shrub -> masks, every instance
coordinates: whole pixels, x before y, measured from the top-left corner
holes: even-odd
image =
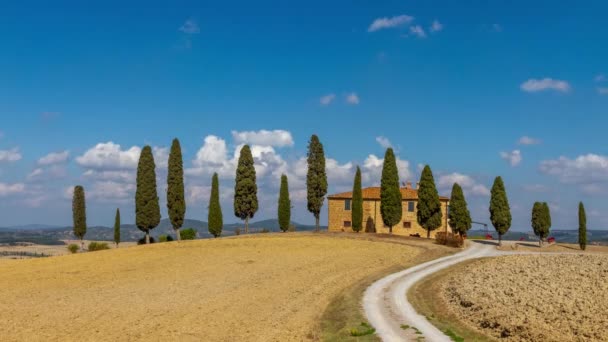
[[[358,327],[350,329],[350,335],[354,337],[358,337],[363,336],[370,335],[374,334],[376,330],[367,323],[366,322],[362,322]]]
[[[89,251],[93,251],[106,250],[110,248],[106,242],[90,242],[88,248]]]
[[[187,228],[180,231],[181,240],[192,240],[196,239],[196,236],[197,232],[195,229],[191,228]]]
[[[442,232],[437,232],[435,236],[436,241],[438,244],[445,245],[452,247],[460,247],[464,246],[464,241],[465,239],[458,234]]]
[[[157,242],[169,242],[174,241],[173,237],[170,235],[160,235],[158,238],[159,241]]]
[[[137,241],[138,246],[139,245],[143,245],[146,244],[145,237],[145,236],[143,237]],[[154,238],[152,237],[150,237],[150,244],[154,243],[156,242]]]
[[[263,228],[261,231],[261,233],[268,233],[271,231],[266,228]]]
[[[67,247],[68,251],[73,254],[78,252],[79,246],[76,244],[69,244]]]

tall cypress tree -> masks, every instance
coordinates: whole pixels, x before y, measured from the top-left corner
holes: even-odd
[[[387,148],[384,159],[381,180],[381,202],[380,204],[381,214],[384,225],[389,227],[389,231],[392,235],[392,227],[399,223],[402,217],[402,199],[399,182],[398,167],[397,169],[396,159],[392,148]]]
[[[489,210],[490,212],[490,218],[493,225],[499,236],[499,246],[502,246],[502,236],[510,229],[512,217],[511,214],[508,199],[502,178],[499,175],[494,182],[491,191],[491,198]]]
[[[449,223],[454,233],[458,233],[461,237],[466,234],[468,230],[472,227],[472,221],[465,197],[461,187],[458,183],[454,183],[451,194],[449,214],[448,215]]]
[[[114,241],[118,249],[119,244],[121,241],[121,235],[120,228],[121,222],[120,215],[120,211],[117,207],[115,218],[114,229]]]
[[[281,177],[281,181],[279,194],[278,207],[278,221],[280,229],[285,232],[289,229],[291,217],[291,204],[288,185],[288,180],[287,176],[283,174]]]
[[[84,242],[83,240],[87,230],[86,215],[85,192],[82,186],[79,185],[74,187],[72,208],[73,212],[73,230],[74,234],[81,242],[81,249],[84,249]]]
[[[548,237],[552,223],[550,209],[547,202],[543,202],[543,206],[545,221],[546,229],[547,233],[547,237]]]
[[[155,165],[153,154],[150,146],[146,146],[142,149],[138,164],[137,173],[137,186],[135,200],[136,220],[136,224],[139,229],[145,233],[145,238],[146,244],[150,244],[150,230],[155,228],[160,222],[161,217],[160,213],[159,200],[157,192]]]
[[[316,231],[320,231],[320,212],[323,205],[328,186],[326,171],[326,164],[323,146],[319,139],[316,135],[312,135],[308,145],[307,160],[308,167],[307,176],[307,205],[308,211],[314,215],[316,222]]]
[[[241,149],[236,172],[236,178],[234,200],[234,212],[235,216],[245,221],[245,233],[248,233],[248,229],[249,219],[253,218],[258,209],[257,189],[256,180],[256,173],[254,165],[254,160],[249,145],[246,145]]]
[[[546,238],[547,233],[546,231],[547,221],[545,209],[543,203],[539,202],[535,202],[532,209],[531,222],[532,227],[535,235],[539,237],[539,246],[543,247],[542,246],[542,242],[544,238]]]
[[[580,248],[584,251],[586,249],[587,241],[587,233],[586,218],[586,214],[584,206],[582,202],[580,202],[579,205],[579,214],[578,212],[579,220],[579,244]]]
[[[223,218],[222,211],[220,203],[219,194],[219,182],[217,173],[214,173],[212,179],[212,185],[209,205],[208,212],[208,230],[215,238],[220,237],[223,229]]]
[[[439,197],[435,184],[433,175],[430,167],[426,164],[422,172],[418,193],[417,216],[417,221],[427,232],[427,238],[430,238],[430,232],[440,227],[442,223],[441,203]]]
[[[179,231],[183,224],[186,210],[186,206],[184,194],[183,162],[181,148],[179,140],[175,138],[172,143],[168,163],[167,186],[167,205],[169,218],[176,235],[177,241],[182,240]]]
[[[351,215],[352,227],[353,231],[358,232],[362,231],[363,211],[362,186],[361,183],[361,172],[359,167],[357,166],[353,187],[353,191],[351,207]]]

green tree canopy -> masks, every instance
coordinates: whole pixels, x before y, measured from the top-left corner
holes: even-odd
[[[169,217],[170,220],[178,241],[180,240],[179,230],[183,224],[186,210],[186,206],[184,194],[184,187],[183,164],[181,148],[179,140],[177,138],[173,140],[168,161],[167,188],[167,205]]]
[[[353,231],[358,232],[362,231],[363,219],[363,200],[362,196],[361,173],[361,169],[357,166],[353,187],[353,192],[351,207],[351,215],[352,227]]]
[[[223,228],[223,216],[221,207],[220,203],[219,192],[219,182],[217,173],[214,173],[212,179],[212,186],[211,190],[208,214],[208,227],[210,234],[217,238],[221,235]]]
[[[323,146],[319,139],[316,135],[312,135],[308,145],[307,160],[308,168],[306,185],[307,183],[307,205],[308,211],[314,215],[316,222],[316,231],[318,232],[320,228],[320,213],[327,191],[328,185],[326,171],[326,163]]]
[[[422,172],[418,193],[417,216],[417,221],[427,232],[427,238],[430,238],[430,232],[442,226],[442,219],[441,204],[435,184],[434,178],[430,167],[426,164]]]
[[[86,215],[85,192],[82,186],[79,185],[74,187],[72,207],[73,213],[73,228],[74,234],[77,238],[81,240],[81,249],[84,249],[84,242],[83,240],[87,230]]]
[[[472,221],[466,200],[463,191],[461,187],[458,183],[454,183],[452,189],[450,202],[449,204],[450,208],[448,216],[449,223],[454,233],[457,233],[462,236],[466,234],[468,230],[472,227]]]
[[[548,205],[545,203],[535,202],[532,209],[531,222],[533,230],[535,235],[539,237],[539,245],[542,246],[542,241],[547,238],[549,234],[550,224],[550,214]]]
[[[160,222],[161,217],[160,213],[159,200],[157,192],[155,165],[153,154],[150,146],[146,146],[142,149],[138,164],[136,184],[137,183],[135,207],[136,211],[136,226],[145,233],[145,238],[146,244],[150,244],[150,230],[155,228]]]
[[[491,191],[491,197],[489,210],[490,212],[490,219],[499,236],[499,246],[502,242],[502,236],[510,229],[512,217],[509,204],[504,184],[502,179],[499,175],[494,182]]]
[[[399,223],[402,217],[402,199],[399,182],[399,175],[395,156],[392,148],[387,148],[384,159],[381,180],[381,202],[380,204],[381,214],[384,225],[389,227],[389,231],[392,235],[392,227]]]
[[[245,221],[245,233],[248,233],[248,227],[249,219],[253,218],[258,209],[257,189],[256,178],[256,173],[254,165],[254,160],[249,145],[244,145],[240,152],[236,174],[234,201],[234,212],[235,216]]]
[[[280,229],[284,232],[288,231],[289,229],[291,218],[291,204],[290,197],[289,193],[288,180],[287,176],[283,174],[281,177],[278,205],[278,220]]]
[[[114,228],[114,241],[117,247],[121,241],[121,234],[120,230],[121,222],[120,214],[120,210],[117,208],[116,210]]]
[[[579,245],[581,250],[585,250],[586,249],[587,241],[587,231],[586,218],[586,214],[584,206],[582,202],[580,202],[579,205],[579,214],[578,212],[579,220]]]

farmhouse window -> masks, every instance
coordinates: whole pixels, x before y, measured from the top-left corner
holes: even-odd
[[[410,227],[411,229],[411,222],[409,221],[404,221],[403,224],[403,228],[409,229]]]
[[[344,209],[344,210],[348,211],[351,210],[351,201],[350,199],[346,199],[344,203],[345,204]]]
[[[409,201],[408,204],[408,212],[414,212],[415,210],[415,202],[413,201]]]
[[[351,221],[344,221],[344,227],[349,228],[351,227]]]

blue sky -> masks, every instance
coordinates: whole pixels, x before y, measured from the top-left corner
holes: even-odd
[[[600,1],[576,2],[472,1],[466,2],[426,1],[238,2],[112,2],[23,2],[17,5],[3,5],[0,14],[0,39],[3,43],[0,73],[0,225],[27,223],[69,224],[71,219],[70,186],[82,184],[87,188],[89,224],[112,225],[114,207],[121,207],[125,221],[133,220],[134,167],[140,146],[155,145],[162,196],[167,149],[173,137],[179,137],[184,148],[189,218],[205,219],[211,172],[220,171],[225,221],[232,222],[233,153],[243,142],[253,144],[260,175],[261,218],[275,217],[279,174],[289,174],[295,201],[294,218],[301,223],[313,223],[303,200],[303,159],[310,134],[318,134],[326,148],[331,193],[350,189],[355,165],[364,167],[364,186],[379,183],[379,167],[386,145],[394,146],[399,154],[402,181],[417,179],[420,164],[431,164],[442,194],[448,195],[452,181],[462,182],[475,220],[488,223],[488,191],[496,174],[504,177],[513,210],[513,229],[528,230],[531,205],[537,199],[551,203],[554,228],[576,228],[577,201],[585,201],[590,228],[608,228],[608,154],[605,135],[608,101],[608,30],[604,17],[608,4]]]

